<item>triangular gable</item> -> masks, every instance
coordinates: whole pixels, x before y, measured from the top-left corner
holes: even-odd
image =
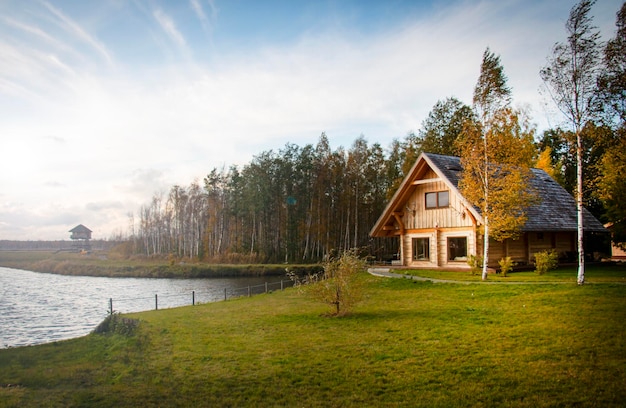
[[[93,232],[82,224],[80,224],[67,232],[80,233],[90,232],[89,233]]]
[[[455,194],[478,222],[482,222],[482,217],[478,211],[461,195],[457,187],[460,169],[459,159],[455,157],[439,155],[427,153],[421,153],[412,167],[403,180],[370,232],[370,236],[380,237],[391,236],[397,229],[395,226],[400,222],[397,218],[402,216],[406,204],[417,185],[427,182],[440,181],[446,184],[449,189],[451,194]],[[437,178],[425,178],[431,169],[435,174]]]

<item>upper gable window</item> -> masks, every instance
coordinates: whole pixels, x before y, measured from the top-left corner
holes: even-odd
[[[425,205],[427,209],[438,208],[445,208],[449,206],[449,191],[440,191],[438,192],[429,192],[425,194]]]

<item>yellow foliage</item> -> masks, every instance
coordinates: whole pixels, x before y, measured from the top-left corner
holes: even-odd
[[[544,171],[553,178],[556,179],[556,172],[551,162],[551,158],[552,150],[550,146],[548,146],[540,153],[536,162],[535,167]]]
[[[517,237],[526,220],[525,209],[533,200],[534,194],[530,189],[528,180],[531,175],[529,168],[533,161],[534,147],[532,143],[534,130],[528,127],[527,122],[521,119],[519,113],[508,107],[495,113],[493,117],[485,127],[475,122],[467,124],[459,142],[463,172],[459,185],[462,194],[473,204],[480,208],[483,217],[488,219],[490,236],[497,240]]]

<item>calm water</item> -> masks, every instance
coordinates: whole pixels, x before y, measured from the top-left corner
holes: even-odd
[[[113,299],[113,310],[121,313],[151,310],[155,310],[155,294],[158,298],[158,309],[192,305],[192,292],[195,292],[195,304],[223,300],[226,292],[228,298],[249,293],[246,287],[251,286],[252,293],[262,293],[265,289],[264,283],[268,280],[270,290],[279,290],[281,277],[192,279],[103,278],[97,277],[67,276],[26,271],[0,267],[0,348],[14,347],[37,344],[78,337],[88,334],[106,317],[110,307],[109,299]],[[283,278],[284,286],[290,286],[290,282]]]

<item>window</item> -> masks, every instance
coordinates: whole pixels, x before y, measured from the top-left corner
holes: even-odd
[[[467,237],[449,237],[448,240],[448,261],[467,261]]]
[[[430,261],[429,238],[412,238],[413,252],[413,261]]]
[[[430,192],[425,194],[425,203],[427,209],[436,208],[444,208],[449,206],[449,191],[441,191],[439,192]]]

